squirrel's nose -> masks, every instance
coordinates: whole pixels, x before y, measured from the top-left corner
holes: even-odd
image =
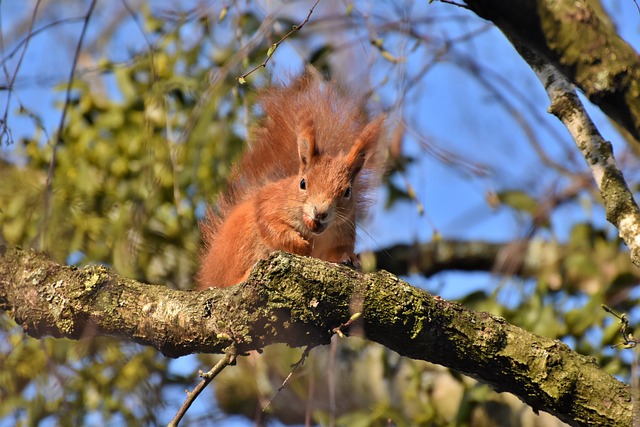
[[[315,206],[313,209],[314,219],[319,220],[323,220],[327,218],[328,214],[329,213],[325,210],[319,211]]]

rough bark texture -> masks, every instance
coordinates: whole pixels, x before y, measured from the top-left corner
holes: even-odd
[[[631,135],[636,141],[640,141],[640,57],[616,32],[614,27],[602,17],[601,13],[587,1],[563,0],[466,0],[468,7],[478,15],[493,22],[511,39],[524,43],[552,64],[583,91],[591,102],[597,105]]]
[[[548,93],[551,103],[549,110],[567,127],[589,167],[600,191],[606,211],[606,219],[618,228],[619,235],[629,248],[631,252],[631,258],[635,265],[640,267],[640,211],[626,182],[621,171],[618,167],[614,158],[611,143],[605,140],[592,122],[570,82],[552,65],[541,63],[540,58],[533,58],[527,55],[530,64],[539,77]]]
[[[357,312],[363,315],[344,332],[359,333],[405,356],[437,363],[467,374],[500,390],[512,392],[535,409],[546,411],[572,425],[630,425],[632,407],[629,387],[600,370],[593,359],[573,352],[563,343],[529,333],[490,314],[471,311],[458,304],[446,301],[413,287],[385,271],[363,275],[347,268],[279,252],[260,263],[245,283],[224,290],[178,291],[140,283],[120,277],[101,266],[78,268],[59,265],[33,250],[3,248],[0,252],[0,307],[33,337],[49,335],[76,339],[106,334],[152,346],[172,357],[198,352],[220,353],[234,342],[239,351],[259,349],[271,343],[282,342],[295,346],[327,343],[333,330],[346,322]]]

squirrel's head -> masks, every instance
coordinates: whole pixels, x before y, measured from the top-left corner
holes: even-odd
[[[337,153],[323,152],[316,138],[316,133],[312,120],[308,119],[300,129],[298,137],[298,147],[300,163],[299,180],[299,191],[304,201],[302,207],[302,220],[306,228],[311,232],[319,234],[335,223],[349,222],[354,223],[355,201],[354,187],[358,176],[362,170],[368,158],[375,149],[381,134],[384,120],[384,116],[379,116],[364,127],[360,133],[350,137],[354,140],[347,153]]]

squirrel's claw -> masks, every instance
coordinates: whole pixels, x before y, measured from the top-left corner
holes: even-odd
[[[339,264],[348,266],[358,271],[361,271],[361,263],[358,256],[354,253],[349,254],[345,253],[342,257],[341,262],[340,260]]]

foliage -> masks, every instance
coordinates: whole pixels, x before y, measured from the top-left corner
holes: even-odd
[[[43,209],[46,192],[46,178],[54,150],[52,143],[42,144],[37,137],[21,141],[15,150],[27,163],[21,167],[5,162],[0,165],[0,225],[4,243],[45,248],[55,260],[77,264],[104,263],[127,276],[175,287],[188,288],[197,262],[199,235],[197,222],[222,186],[230,164],[242,149],[245,131],[241,126],[246,88],[236,86],[231,73],[213,82],[207,78],[212,68],[229,60],[235,40],[226,45],[214,44],[207,23],[186,21],[165,27],[155,16],[147,15],[147,22],[159,39],[152,51],[139,54],[128,63],[116,63],[107,58],[100,59],[98,71],[75,81],[67,122],[55,152],[56,160],[49,212]],[[158,424],[158,406],[162,404],[162,391],[167,382],[166,361],[150,350],[99,338],[78,343],[48,339],[41,343],[26,338],[3,318],[3,342],[12,343],[2,349],[0,416],[14,416],[31,426],[48,417],[56,417],[61,424],[81,425],[89,414],[99,413],[105,421],[118,420],[129,425]],[[198,40],[187,40],[181,33],[187,31],[201,34]],[[250,15],[243,18],[249,31],[256,24]],[[219,64],[211,63],[211,53]]]
[[[47,141],[39,128],[13,148],[12,161],[0,161],[0,243],[41,247],[59,262],[77,264],[105,263],[124,275],[145,281],[183,289],[190,287],[200,245],[197,223],[220,189],[250,130],[254,89],[266,83],[271,70],[254,72],[241,86],[235,78],[264,61],[270,47],[297,22],[284,15],[264,17],[257,8],[223,7],[217,14],[187,10],[174,14],[158,9],[152,11],[143,3],[140,18],[147,44],[120,61],[105,53],[91,58],[92,66],[76,75],[66,123],[57,147],[53,135]],[[543,254],[535,280],[516,277],[522,254],[505,250],[513,271],[462,298],[463,304],[505,317],[508,321],[545,336],[566,340],[580,353],[593,355],[608,372],[624,376],[629,366],[605,347],[617,341],[618,325],[599,308],[601,303],[629,312],[638,302],[629,289],[640,279],[616,236],[594,220],[565,221],[568,237],[557,237],[559,209],[564,203],[587,213],[596,202],[587,184],[558,201],[529,181],[515,187],[504,172],[501,191],[486,195],[487,205],[517,221],[527,238],[548,240],[561,244],[558,254]],[[150,350],[112,340],[89,338],[78,343],[48,339],[39,342],[23,337],[19,328],[0,316],[0,417],[24,425],[36,425],[46,419],[62,425],[81,425],[92,419],[130,425],[158,425],[170,384],[191,388],[196,374],[183,378],[168,370],[167,362]],[[303,422],[307,403],[313,401],[313,420],[326,425],[335,415],[340,425],[385,425],[388,418],[400,425],[492,424],[497,419],[510,419],[513,424],[524,423],[519,405],[462,376],[425,363],[398,358],[391,351],[356,340],[313,352],[309,361],[271,405],[271,416],[282,422]],[[356,1],[333,17],[335,27],[351,26],[356,40],[363,41],[374,53],[371,63],[372,97],[384,101],[398,96],[400,105],[419,92],[421,80],[437,62],[454,63],[480,81],[484,71],[454,50],[456,40],[448,39],[439,44],[434,30],[428,37],[389,18],[374,29]],[[225,412],[251,418],[279,386],[299,356],[299,350],[276,347],[240,360],[238,368],[226,370],[215,387],[218,406]],[[391,153],[402,174],[391,176],[386,184],[389,207],[424,209],[411,184],[411,172],[420,175],[421,157],[483,180],[489,168],[475,161],[484,147],[470,147],[468,160],[414,135],[416,129],[398,130]],[[334,38],[333,27],[314,26],[314,20],[287,40],[300,51],[300,57],[327,74],[344,74],[344,46]],[[484,82],[481,86],[508,111],[513,111],[512,98],[518,98],[518,90],[506,84],[497,89]],[[554,183],[568,187],[576,181],[582,169],[552,165]],[[130,28],[116,20],[110,48],[117,51]],[[423,61],[412,74],[394,49],[410,42],[406,61]],[[56,156],[51,188],[46,187],[52,157]],[[338,387],[331,391],[326,372],[334,372]],[[413,29],[429,31],[432,24],[427,18]],[[44,120],[24,107],[20,112],[40,123]],[[528,121],[540,123],[536,115]]]

